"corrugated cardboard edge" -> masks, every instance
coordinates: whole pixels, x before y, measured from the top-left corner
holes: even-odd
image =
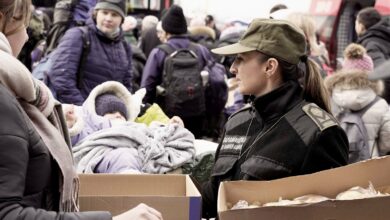
[[[202,203],[201,195],[200,193],[191,179],[187,174],[186,177],[186,194],[189,198],[189,219],[192,220],[200,220],[201,218],[201,201]]]
[[[375,187],[379,187],[389,185],[390,181],[390,173],[387,168],[390,167],[390,156],[368,160],[341,167],[306,175],[296,176],[269,181],[239,181],[223,182],[220,184],[217,207],[219,212],[229,211],[226,202],[233,202],[231,197],[237,197],[242,195],[242,199],[245,199],[249,202],[258,201],[262,203],[266,202],[275,201],[281,196],[286,199],[291,199],[308,194],[318,194],[332,198],[340,192],[358,185],[364,187],[368,187],[368,181],[371,181]]]

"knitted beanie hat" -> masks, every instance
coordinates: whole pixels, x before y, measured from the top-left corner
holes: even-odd
[[[124,19],[126,15],[126,1],[124,0],[98,0],[98,1],[94,8],[96,10],[103,9],[107,9],[112,10],[116,12]]]
[[[365,48],[359,44],[351,43],[351,44],[347,46],[344,52],[344,61],[342,67],[343,70],[362,70],[371,72],[374,68],[373,62],[371,57],[367,55]]]
[[[103,116],[108,113],[119,112],[124,118],[128,119],[127,108],[123,101],[118,97],[115,95],[111,93],[105,93],[107,94],[103,94],[96,97],[95,104],[96,113],[101,116]]]
[[[185,16],[181,7],[176,5],[172,5],[169,9],[164,15],[162,19],[162,29],[168,33],[178,35],[187,33],[187,25]]]

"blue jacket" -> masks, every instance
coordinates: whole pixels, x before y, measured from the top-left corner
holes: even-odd
[[[97,2],[97,0],[79,0],[77,4],[75,6],[73,13],[73,21],[76,23],[83,23],[87,21],[90,16],[91,12],[95,6]]]
[[[158,48],[154,48],[151,52],[149,56],[146,64],[143,71],[141,84],[141,88],[145,88],[147,92],[143,102],[150,103],[154,103],[155,99],[156,90],[156,86],[162,84],[162,78],[165,56],[166,58],[166,53],[162,49]],[[181,48],[188,48],[191,41],[187,37],[183,36],[175,36],[170,38],[167,42],[171,46],[176,49]],[[202,65],[203,67],[208,59],[214,60],[211,54],[207,48],[203,46],[198,44],[199,49],[196,51]]]
[[[83,79],[80,91],[77,87],[77,73],[81,57],[83,44],[82,35],[82,31],[77,28],[69,29],[65,34],[55,52],[53,59],[53,65],[49,75],[49,80],[53,90],[57,93],[57,99],[62,102],[72,104],[81,105],[95,86],[107,81],[118,81],[131,91],[131,59],[132,55],[130,46],[126,44],[122,33],[115,39],[109,39],[101,32],[96,28],[96,24],[94,20],[88,19],[87,24],[89,30],[88,35],[90,42],[90,49],[85,63],[83,67]]]

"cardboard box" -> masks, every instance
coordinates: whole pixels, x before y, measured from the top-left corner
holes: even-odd
[[[278,201],[279,197],[290,200],[304,195],[311,194],[322,195],[331,198],[335,198],[338,193],[345,191],[354,186],[368,187],[370,180],[374,186],[378,190],[389,193],[390,179],[390,156],[378,159],[374,159],[342,167],[319,172],[313,174],[291,177],[270,181],[241,181],[223,182],[220,186],[218,200],[218,212],[221,220],[245,219],[284,219],[295,220],[293,219],[338,220],[365,220],[369,219],[382,220],[386,220],[390,219],[390,196],[380,197],[367,199],[349,200],[331,200],[309,205],[293,206],[264,207],[252,209],[228,210],[228,204],[235,204],[240,200],[246,200],[251,204],[256,201],[260,202],[261,204]]]
[[[188,175],[142,175],[120,174],[80,174],[80,189],[79,194],[81,211],[109,211],[114,215],[124,212],[134,207],[140,203],[144,203],[158,210],[162,213],[164,219],[175,220],[199,220],[201,217],[201,197],[199,192],[191,180]]]

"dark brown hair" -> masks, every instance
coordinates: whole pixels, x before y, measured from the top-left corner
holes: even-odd
[[[381,20],[381,16],[377,10],[375,8],[371,7],[367,7],[359,11],[357,17],[358,22],[360,23],[367,29],[376,24]]]
[[[264,62],[270,58],[274,58],[278,61],[282,76],[283,81],[293,80],[299,82],[303,88],[303,97],[306,101],[315,103],[321,108],[331,114],[328,91],[326,90],[318,65],[313,61],[305,56],[306,57],[302,57],[300,64],[292,64],[275,57],[263,53],[259,60],[260,62]],[[298,65],[302,65],[305,67],[303,69]]]

